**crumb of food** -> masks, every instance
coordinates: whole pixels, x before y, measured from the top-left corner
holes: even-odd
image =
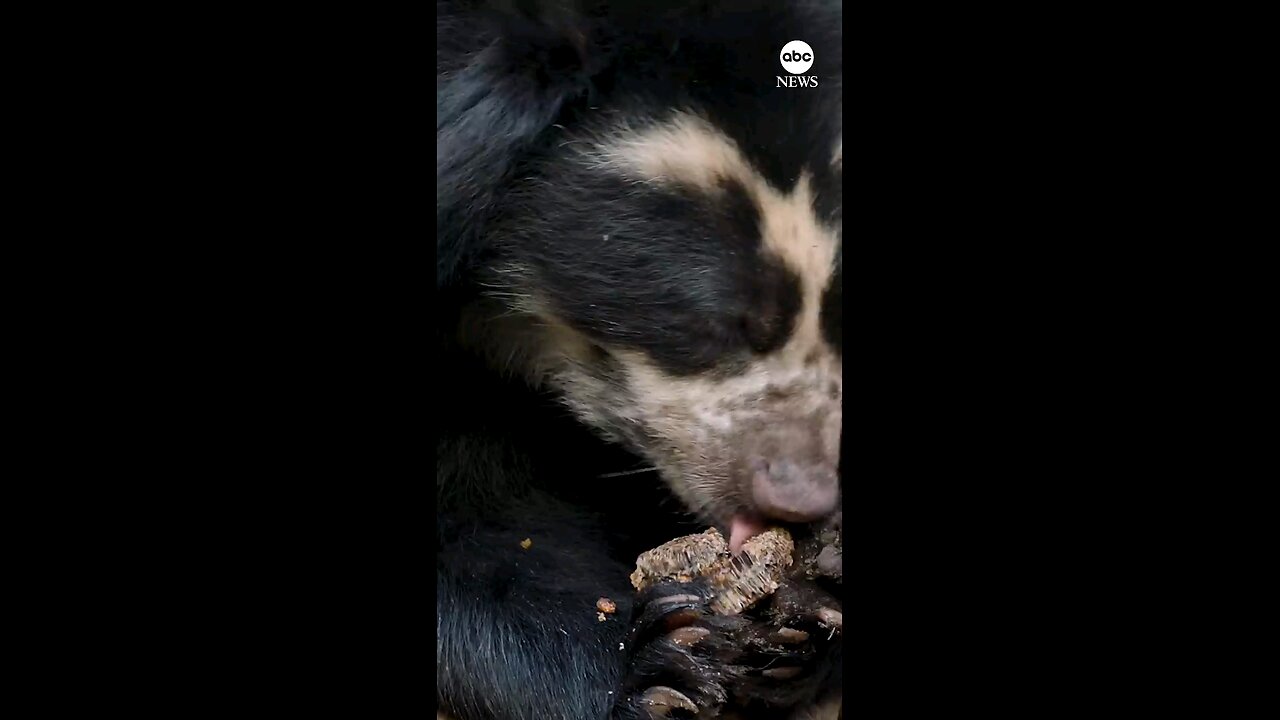
[[[520,542],[521,549],[528,550],[532,545],[532,541],[529,537]]]
[[[739,613],[776,591],[783,579],[785,570],[792,565],[795,546],[790,534],[783,528],[772,528],[747,541],[738,557],[731,554],[723,537],[713,528],[703,533],[675,539],[640,556],[631,580],[637,591],[662,580],[687,582],[695,577],[705,578],[715,594],[710,607],[719,614],[730,615]]]
[[[610,599],[606,597],[602,597],[597,600],[596,607],[599,612],[606,614],[614,614],[616,611],[616,604]]]
[[[602,612],[598,612],[597,614],[599,623],[600,622],[604,622],[607,620],[607,616]]]

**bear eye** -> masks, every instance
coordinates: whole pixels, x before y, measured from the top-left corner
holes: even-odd
[[[741,336],[752,350],[759,354],[771,352],[785,344],[800,307],[800,280],[772,259],[762,256],[760,263],[752,268],[750,278],[743,287],[743,304],[739,306]]]
[[[741,318],[741,326],[743,335],[749,347],[756,352],[763,354],[775,349],[780,343],[781,316],[776,306],[762,309],[756,308],[757,312],[748,313]]]

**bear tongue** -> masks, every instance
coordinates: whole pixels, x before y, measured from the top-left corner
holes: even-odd
[[[730,526],[729,548],[731,552],[735,554],[739,552],[745,542],[766,529],[763,518],[753,515],[736,515],[731,519]]]

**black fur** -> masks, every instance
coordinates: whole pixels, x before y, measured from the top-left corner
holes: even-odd
[[[639,190],[620,180],[587,175],[584,171],[565,169],[555,175],[556,182],[541,192],[522,196],[517,203],[538,206],[507,239],[513,257],[539,272],[540,286],[568,322],[604,342],[644,350],[665,369],[679,375],[709,371],[728,357],[773,349],[782,340],[798,307],[798,281],[785,268],[761,261],[758,211],[740,186],[726,180],[721,196]]]
[[[670,611],[640,619],[646,603],[678,591],[663,587],[637,600],[627,578],[638,553],[703,526],[666,493],[654,472],[608,477],[640,467],[643,461],[580,425],[554,397],[457,341],[463,308],[478,300],[503,262],[534,272],[539,289],[573,328],[604,343],[639,349],[675,375],[723,371],[746,358],[775,349],[789,334],[799,303],[798,280],[782,267],[760,261],[759,211],[741,188],[727,181],[718,196],[650,191],[584,172],[563,158],[562,128],[590,127],[608,117],[654,118],[673,108],[694,108],[730,135],[773,186],[789,190],[804,167],[817,168],[815,205],[824,216],[839,216],[840,175],[825,170],[839,127],[840,5],[770,1],[732,3],[442,2],[437,3],[437,251],[439,390],[437,585],[437,702],[460,720],[523,718],[586,720],[640,717],[639,694],[656,681],[711,695],[727,686],[717,661],[755,630],[740,620],[710,619],[721,631],[696,652],[643,636]],[[802,38],[816,49],[814,72],[829,84],[813,92],[773,87],[781,45]],[[823,322],[827,335],[839,343],[839,281],[828,292]],[[618,611],[601,623],[594,608],[598,597],[612,598]],[[799,695],[814,695],[822,676],[795,686]]]

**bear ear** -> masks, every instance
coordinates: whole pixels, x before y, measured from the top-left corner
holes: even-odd
[[[437,286],[443,288],[457,282],[483,249],[485,226],[500,204],[499,193],[528,149],[554,124],[564,105],[588,93],[591,78],[605,66],[608,58],[601,24],[581,3],[498,0],[491,2],[440,2],[437,6]]]

